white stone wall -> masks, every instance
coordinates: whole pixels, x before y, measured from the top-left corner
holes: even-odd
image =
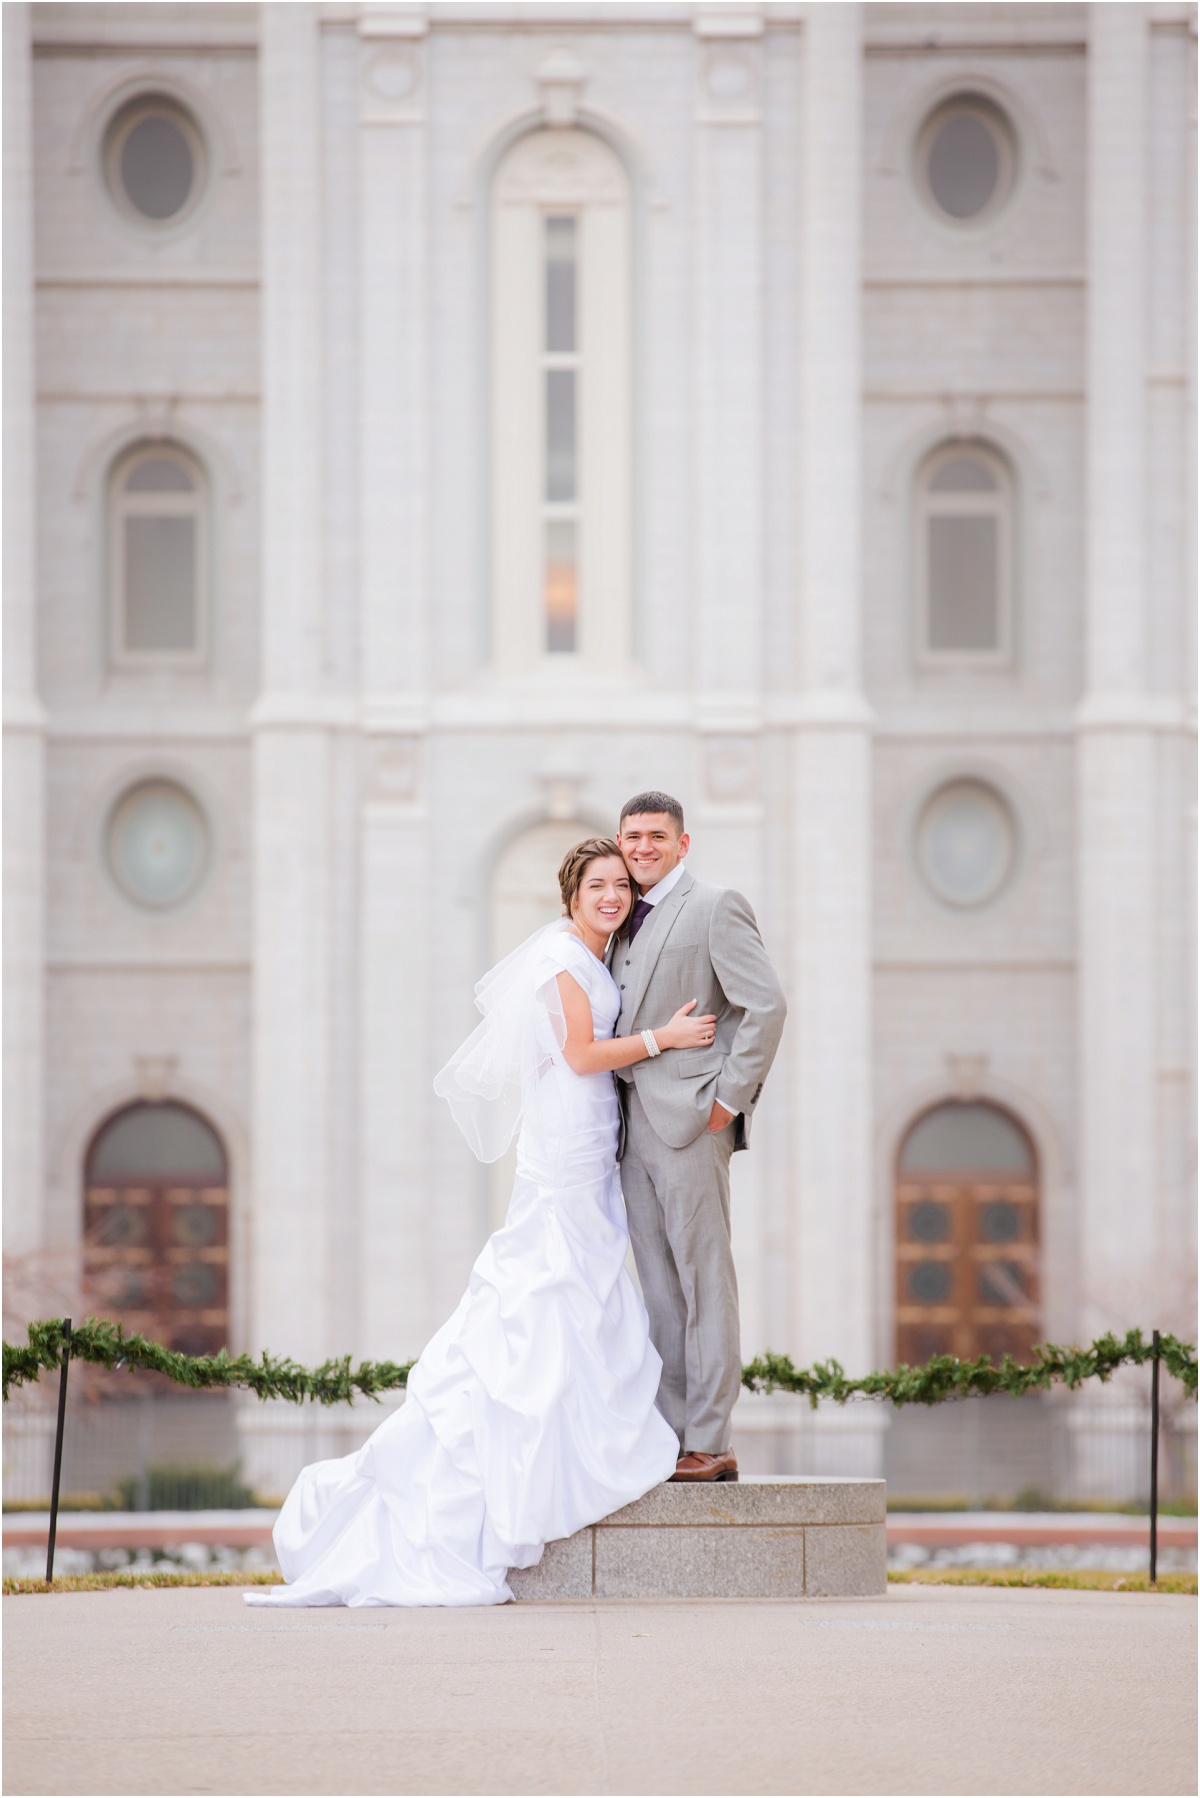
[[[9,355],[36,326],[36,462],[7,473],[9,773],[11,1107],[23,1121],[8,1166],[14,1248],[78,1240],[82,1154],[96,1123],[155,1079],[203,1109],[226,1137],[235,1181],[235,1345],[297,1354],[413,1355],[456,1300],[489,1218],[489,1184],[429,1095],[433,1073],[471,1022],[470,990],[490,952],[490,873],[506,844],[547,816],[606,826],[634,788],[662,784],[686,802],[698,873],[745,889],[790,992],[791,1023],[734,1190],[745,1343],[864,1367],[892,1355],[892,1175],[903,1132],[925,1106],[970,1091],[1011,1107],[1036,1141],[1042,1184],[1046,1332],[1061,1340],[1107,1325],[1185,1323],[1191,1262],[1191,728],[1192,8],[1179,5],[647,6],[603,12],[397,5],[7,7],[9,120],[20,137],[21,35],[32,20],[31,185],[10,151],[8,217],[33,216],[33,272],[9,257]],[[488,193],[505,148],[550,117],[602,133],[627,166],[633,199],[633,667],[625,677],[573,669],[502,681],[489,671]],[[212,654],[203,672],[112,672],[105,660],[105,480],[113,455],[144,434],[177,435],[208,471],[214,518]],[[923,456],[956,436],[993,442],[1014,473],[1015,653],[1008,669],[915,666],[911,488]],[[188,226],[153,239],[117,216],[98,173],[97,135],[114,99],[143,81],[189,103],[209,142],[210,187]],[[912,188],[912,135],[939,97],[968,87],[1006,109],[1020,145],[1015,199],[988,231],[963,235],[934,220]],[[121,897],[102,862],[103,819],[123,787],[146,773],[181,779],[203,803],[214,837],[209,876],[181,910],[150,919]],[[926,894],[911,851],[919,805],[942,780],[964,774],[995,784],[1017,820],[1017,866],[994,905],[957,916]],[[1139,1268],[1133,1311],[1110,1290],[1125,1265]],[[10,389],[9,430],[34,429]],[[21,647],[36,590],[36,656]],[[263,1452],[276,1483],[291,1448]]]
[[[162,9],[150,57],[130,19],[87,9],[52,21],[33,8],[32,204],[36,283],[37,452],[30,497],[37,552],[36,687],[46,715],[44,955],[39,972],[46,1022],[45,1075],[36,1110],[44,1169],[36,1231],[11,1246],[69,1253],[80,1237],[83,1159],[95,1127],[118,1106],[166,1087],[210,1116],[228,1147],[233,1180],[232,1312],[240,1339],[250,1333],[248,1263],[250,1234],[249,1025],[251,829],[247,713],[259,685],[258,203],[256,73],[253,15],[233,8],[183,23],[176,9]],[[115,456],[140,438],[173,437],[190,448],[207,473],[213,519],[211,655],[206,671],[117,672],[108,666],[107,478]],[[186,100],[203,124],[211,158],[206,196],[184,231],[156,240],[117,213],[103,187],[98,138],[111,107],[147,81]],[[211,828],[211,866],[198,891],[178,911],[151,917],[124,898],[105,863],[104,822],[114,802],[132,782],[157,775],[179,780],[199,798]]]
[[[32,77],[28,6],[15,6],[3,16],[4,74],[4,461],[6,469],[3,506],[4,734],[4,1107],[7,1118],[3,1169],[9,1216],[4,1243],[17,1253],[29,1254],[39,1245],[44,1179],[45,1003],[44,984],[46,864],[44,834],[44,713],[37,697],[37,535],[34,513],[36,424],[33,355],[35,324],[32,187],[33,155]]]

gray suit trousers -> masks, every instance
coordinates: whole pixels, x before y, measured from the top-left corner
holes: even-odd
[[[651,1338],[663,1362],[657,1407],[679,1437],[683,1451],[719,1453],[731,1446],[731,1413],[740,1388],[740,1339],[737,1284],[731,1248],[729,1163],[733,1148],[733,1126],[713,1135],[705,1131],[683,1149],[669,1147],[653,1130],[634,1085],[624,1088],[627,1136],[621,1178],[633,1250],[649,1317]]]

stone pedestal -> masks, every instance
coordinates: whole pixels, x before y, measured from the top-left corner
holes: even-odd
[[[517,1600],[878,1596],[886,1591],[886,1486],[883,1480],[801,1478],[743,1478],[739,1483],[663,1485],[609,1517],[567,1539],[549,1543],[538,1567],[510,1572],[509,1582]]]

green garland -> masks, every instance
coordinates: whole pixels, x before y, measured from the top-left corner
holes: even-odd
[[[969,1361],[938,1355],[922,1366],[897,1368],[850,1380],[836,1359],[798,1370],[788,1357],[767,1353],[743,1367],[742,1384],[754,1392],[788,1391],[807,1396],[814,1409],[821,1398],[842,1404],[853,1398],[887,1399],[897,1406],[1003,1393],[1014,1397],[1060,1383],[1074,1389],[1094,1377],[1106,1382],[1120,1365],[1144,1365],[1155,1352],[1139,1330],[1132,1330],[1121,1340],[1108,1333],[1086,1349],[1038,1346],[1032,1364],[1022,1365],[1007,1355],[998,1367],[985,1355]],[[258,1398],[329,1404],[352,1402],[358,1394],[377,1401],[383,1393],[404,1388],[414,1363],[362,1362],[353,1369],[349,1357],[327,1361],[313,1370],[263,1352],[257,1361],[246,1355],[187,1356],[138,1335],[127,1336],[120,1324],[90,1318],[69,1333],[71,1358],[111,1368],[126,1366],[159,1373],[178,1384],[198,1389],[240,1387],[254,1391]],[[3,1344],[3,1395],[6,1402],[11,1388],[38,1381],[42,1372],[58,1370],[67,1336],[63,1319],[50,1319],[29,1325],[26,1345]],[[1159,1358],[1193,1398],[1197,1392],[1196,1347],[1167,1334],[1160,1339]]]
[[[743,1369],[743,1384],[752,1391],[786,1390],[807,1396],[814,1408],[822,1397],[841,1404],[854,1397],[887,1399],[897,1406],[916,1403],[931,1405],[951,1399],[1004,1393],[1014,1397],[1062,1383],[1073,1390],[1094,1377],[1106,1382],[1122,1364],[1141,1365],[1153,1358],[1154,1348],[1135,1328],[1121,1340],[1107,1333],[1085,1349],[1048,1344],[1034,1347],[1032,1364],[1020,1364],[1007,1355],[998,1367],[986,1356],[964,1361],[952,1356],[936,1356],[920,1367],[902,1365],[893,1371],[876,1372],[851,1380],[836,1360],[816,1364],[812,1369],[796,1369],[788,1357],[770,1354],[757,1358]],[[1195,1347],[1167,1334],[1159,1339],[1160,1360],[1194,1398],[1198,1389]]]
[[[225,1349],[212,1356],[189,1356],[135,1334],[127,1336],[120,1324],[90,1318],[69,1332],[71,1358],[110,1368],[125,1366],[163,1374],[175,1383],[197,1389],[240,1387],[252,1390],[261,1400],[284,1399],[298,1404],[308,1400],[326,1405],[353,1401],[357,1393],[377,1400],[381,1394],[404,1387],[413,1363],[363,1362],[354,1370],[348,1356],[307,1369],[288,1359],[276,1359],[264,1351],[258,1361],[247,1355],[231,1357]],[[38,1380],[42,1371],[57,1370],[67,1338],[63,1319],[50,1319],[29,1325],[26,1345],[3,1344],[3,1398],[7,1402],[11,1387]]]

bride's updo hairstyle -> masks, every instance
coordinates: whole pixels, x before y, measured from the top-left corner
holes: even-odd
[[[594,860],[615,857],[623,861],[619,845],[614,839],[597,836],[583,840],[568,851],[558,871],[558,876],[564,916],[572,918],[574,904],[588,868]],[[631,878],[631,895],[636,898],[638,890]]]

